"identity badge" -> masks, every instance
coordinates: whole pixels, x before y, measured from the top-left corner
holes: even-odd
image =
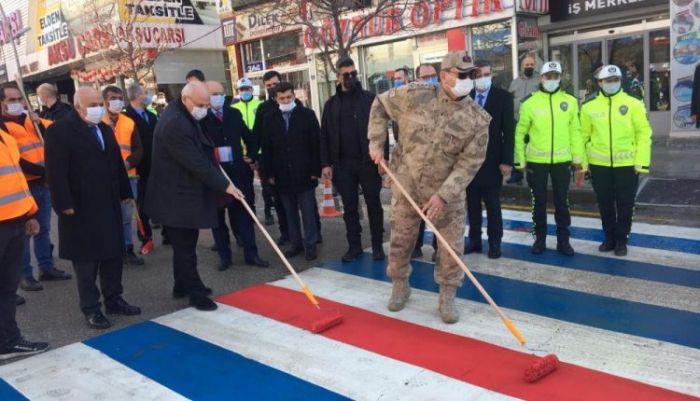
[[[232,147],[228,146],[224,146],[222,147],[217,147],[215,150],[215,156],[218,162],[221,163],[229,163],[233,161]]]

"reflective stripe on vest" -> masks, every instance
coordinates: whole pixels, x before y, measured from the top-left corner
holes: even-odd
[[[44,165],[44,147],[38,135],[31,119],[27,117],[23,125],[13,121],[6,121],[6,125],[8,129],[8,133],[15,139],[20,153],[20,157],[28,162],[39,165]],[[41,178],[38,176],[24,173],[27,181],[29,181]]]
[[[597,161],[601,163],[594,163],[592,164],[614,167],[629,166],[634,165],[636,151],[628,151],[618,152],[612,155],[612,159],[609,153],[604,153],[598,152],[588,147],[587,154],[590,161]],[[613,161],[613,166],[610,166],[610,162],[611,158]],[[620,163],[617,166],[616,163]]]
[[[19,165],[20,153],[14,138],[3,131],[0,131],[0,137],[3,139],[0,142],[0,221],[10,220],[24,216],[34,214],[39,209],[29,191],[27,181]]]

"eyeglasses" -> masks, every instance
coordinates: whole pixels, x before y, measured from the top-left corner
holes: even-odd
[[[432,78],[437,78],[437,74],[432,74],[428,75],[420,76],[419,79],[423,80],[434,79]]]
[[[475,71],[467,72],[462,72],[447,70],[443,70],[445,71],[452,74],[457,74],[458,79],[463,80],[469,78],[476,73],[473,72]]]
[[[354,71],[346,72],[341,75],[346,79],[351,78],[349,77],[356,78],[358,74],[358,73],[355,69]]]

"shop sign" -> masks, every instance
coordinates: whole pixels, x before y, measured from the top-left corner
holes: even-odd
[[[222,19],[221,22],[221,26],[223,41],[224,46],[234,45],[237,41],[237,36],[235,24],[236,22],[235,16],[230,18]]]
[[[36,19],[36,25],[39,29],[36,35],[36,48],[39,49],[47,47],[69,38],[70,32],[68,25],[64,19],[61,10],[61,3],[57,0],[39,0],[37,6]]]
[[[52,45],[48,49],[48,62],[50,66],[63,63],[72,60],[76,58],[77,54],[74,38],[70,37],[69,38]]]
[[[14,11],[6,14],[6,21],[0,21],[0,44],[4,45],[5,44],[10,43],[16,32],[20,31],[23,27],[22,21],[21,14],[19,10]]]
[[[193,0],[119,0],[119,8],[121,21],[126,22],[141,22],[165,24],[193,24],[200,25],[205,24],[205,19],[211,24],[218,19],[215,1]]]
[[[549,4],[550,0],[517,0],[518,12],[521,12],[533,14],[549,14]],[[554,2],[559,1],[557,0],[553,0]]]
[[[269,9],[261,9],[254,12],[237,15],[235,23],[237,40],[239,42],[247,41],[277,34],[293,30],[298,29],[297,25],[284,23],[284,16],[291,11],[288,9],[271,8]]]
[[[167,45],[166,47],[173,47],[185,44],[185,29],[181,27],[140,25],[135,26],[131,25],[121,24],[117,29],[117,33],[118,37],[127,37],[131,32],[135,42],[147,48],[152,48]],[[106,24],[102,29],[94,28],[83,33],[77,36],[76,39],[78,54],[83,57],[92,53],[109,49],[113,44],[112,25]]]
[[[254,62],[246,65],[246,70],[248,73],[252,72],[256,72],[263,71],[263,63],[261,62]]]
[[[634,9],[639,9],[655,5],[669,5],[669,0],[557,0],[551,2],[550,6],[551,16],[551,22],[556,22],[573,20],[591,16],[607,14],[614,12],[628,12]]]
[[[507,8],[512,8],[512,2],[507,0],[474,0],[470,3],[466,0],[420,0],[407,6],[406,9],[398,8],[387,9],[376,15],[371,20],[366,21],[360,16],[351,16],[340,20],[340,29],[345,42],[358,24],[365,24],[361,27],[358,37],[360,39],[390,35],[396,32],[407,30],[421,29],[439,25],[447,21],[458,21],[483,15],[502,12]],[[305,46],[309,48],[315,48],[320,43],[336,43],[336,31],[330,20],[320,21],[316,31],[308,26],[303,34]]]
[[[671,2],[670,13],[673,20],[670,32],[670,47],[672,52],[671,69],[672,73],[669,85],[672,89],[670,99],[673,125],[671,126],[672,131],[696,131],[695,124],[690,115],[696,112],[691,109],[693,94],[694,79],[696,66],[700,61],[700,35],[697,30],[687,29],[687,22],[692,27],[700,23],[700,7],[697,2],[684,0]]]

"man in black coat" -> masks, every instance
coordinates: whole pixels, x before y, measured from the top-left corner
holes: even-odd
[[[139,215],[142,221],[145,235],[138,234],[140,241],[144,244],[152,239],[152,229],[150,223],[150,218],[144,208],[146,196],[146,190],[150,174],[153,142],[153,135],[158,119],[156,115],[146,109],[148,96],[142,86],[137,83],[133,83],[127,90],[129,104],[123,113],[135,122],[140,137],[143,150],[143,156],[137,168],[138,179],[136,196]]]
[[[315,192],[321,172],[319,145],[319,134],[320,128],[315,113],[311,110],[295,102],[293,85],[287,82],[281,82],[276,88],[277,109],[269,112],[264,116],[262,162],[265,177],[278,188],[287,217],[291,247],[284,255],[288,257],[296,256],[305,250],[306,260],[315,260],[317,256],[316,245],[318,241],[318,230],[316,216],[317,210]],[[304,235],[302,243],[299,211],[301,211],[304,230]]]
[[[500,245],[503,234],[503,227],[500,200],[500,192],[503,178],[509,175],[512,169],[514,154],[514,134],[515,124],[512,97],[508,92],[500,88],[491,86],[491,66],[487,61],[477,60],[476,65],[479,69],[475,81],[475,88],[470,92],[470,96],[485,110],[490,114],[492,118],[489,126],[489,137],[486,158],[482,166],[470,184],[467,188],[467,203],[469,227],[469,240],[465,245],[464,254],[482,251],[481,233],[482,221],[482,211],[481,202],[483,198],[487,213],[487,230],[489,245],[488,257],[493,259],[501,257]]]
[[[332,165],[336,166],[338,171],[337,184],[344,208],[344,218],[349,249],[342,258],[345,263],[358,259],[363,253],[361,237],[362,228],[359,217],[359,195],[358,186],[362,187],[367,206],[372,242],[373,256],[376,261],[386,258],[383,249],[383,211],[380,198],[382,183],[377,167],[370,158],[367,131],[370,111],[375,95],[362,89],[358,80],[353,60],[347,56],[342,56],[336,63],[338,84],[336,94],[325,103],[321,124],[321,161],[323,168],[323,178],[332,179]]]
[[[51,84],[43,83],[37,89],[37,95],[39,102],[42,107],[40,113],[40,117],[52,121],[56,121],[68,116],[72,110],[71,106],[61,102],[58,98],[58,91]]]
[[[45,158],[47,177],[54,209],[58,216],[59,248],[59,258],[71,260],[76,274],[81,308],[90,327],[100,329],[110,328],[111,324],[102,314],[100,306],[100,292],[95,284],[98,273],[107,314],[136,315],[141,313],[139,308],[128,304],[122,297],[122,271],[124,239],[121,210],[121,203],[132,199],[130,184],[121,155],[120,149],[111,128],[101,121],[104,110],[103,100],[99,93],[91,87],[83,87],[76,91],[74,111],[69,116],[54,123],[48,128],[45,143]]]
[[[200,310],[215,310],[218,306],[207,296],[212,292],[203,285],[197,270],[196,247],[200,229],[211,229],[218,225],[216,196],[227,193],[243,200],[243,194],[231,184],[221,171],[214,157],[214,144],[203,129],[200,122],[207,115],[210,98],[206,85],[198,81],[193,81],[184,86],[180,98],[171,102],[161,116],[154,133],[151,171],[147,189],[146,210],[150,216],[160,222],[167,232],[173,247],[174,297],[190,296],[190,304]]]
[[[254,210],[254,203],[255,195],[253,183],[256,157],[258,153],[259,144],[245,124],[239,111],[230,107],[225,107],[225,89],[220,83],[213,81],[206,82],[210,95],[210,107],[208,115],[202,120],[202,124],[214,145],[216,158],[234,184],[244,194],[246,203]],[[226,211],[228,210],[230,224],[235,232],[239,233],[243,246],[245,264],[260,267],[268,267],[269,263],[263,260],[259,256],[255,238],[255,229],[253,220],[240,201],[227,196],[220,200],[218,212],[218,226],[212,229],[216,247],[220,260],[219,271],[226,270],[232,263],[232,255],[230,245],[230,239],[225,222]],[[243,155],[242,139],[245,143],[247,154]]]
[[[691,96],[691,106],[690,117],[694,124],[696,128],[700,128],[700,118],[698,117],[700,114],[700,63],[698,63],[695,68]]]

